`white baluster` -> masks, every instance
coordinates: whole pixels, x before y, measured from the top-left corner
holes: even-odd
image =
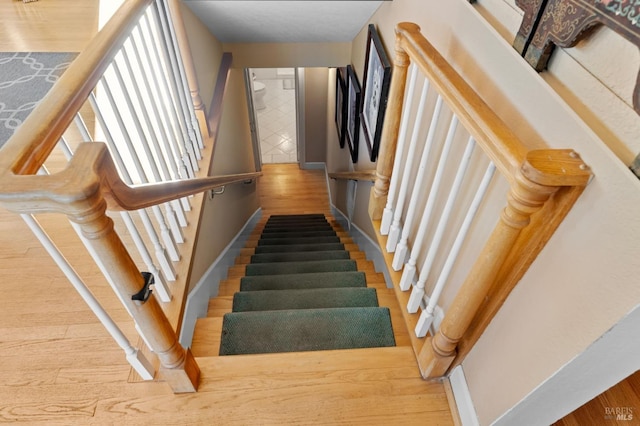
[[[111,153],[126,184],[132,184],[132,180],[127,167],[124,163],[121,155],[116,146],[111,133],[106,123],[105,119],[94,95],[90,94],[89,100],[94,110],[97,120],[103,131]],[[155,250],[156,257],[164,274],[167,279],[173,281],[176,277],[173,267],[169,262],[164,247],[161,245],[154,227],[145,209],[140,209],[138,212],[141,218]]]
[[[138,42],[138,37],[132,36],[131,41],[135,52],[141,64],[145,63],[148,65],[142,67],[146,76],[153,84],[152,91],[148,92],[153,95],[153,101],[160,105],[160,109],[162,113],[161,123],[163,128],[167,135],[167,139],[171,145],[171,150],[174,154],[174,160],[179,168],[181,178],[192,178],[194,174],[189,161],[185,162],[182,150],[178,142],[180,138],[179,133],[175,131],[166,103],[161,95],[162,91],[158,79],[159,78],[151,64],[152,60],[148,49],[145,42]],[[138,27],[136,28],[140,38],[144,37],[142,30]]]
[[[122,89],[123,94],[137,133],[147,159],[153,177],[156,182],[161,182],[163,179],[158,168],[158,164],[163,162],[159,159],[163,156],[160,150],[156,150],[156,158],[151,151],[151,146],[159,148],[157,140],[155,140],[153,132],[149,131],[152,141],[148,140],[129,94],[129,90],[124,79],[117,62],[114,59],[112,66],[119,84]],[[165,215],[158,218],[166,246],[172,260],[179,260],[180,257],[175,246],[174,241],[180,242],[184,241],[183,235],[172,207],[169,203],[164,203]],[[136,95],[141,107],[139,109],[143,111],[144,118],[148,120],[148,115],[144,106],[144,102],[138,87],[134,80],[133,90]],[[168,221],[171,235],[168,235],[169,231],[166,226],[164,218]]]
[[[153,113],[153,120],[152,127],[158,130],[162,141],[162,145],[165,154],[164,159],[171,169],[173,178],[177,180],[188,175],[182,162],[178,160],[180,156],[179,150],[175,151],[176,147],[172,147],[166,126],[167,124],[158,108],[159,101],[155,98],[154,93],[149,82],[150,78],[147,74],[143,65],[140,53],[135,44],[133,39],[130,45],[133,52],[133,57],[135,63],[132,69],[142,70],[137,81],[142,83],[146,93],[149,97],[151,106]],[[187,226],[187,220],[184,211],[190,211],[191,207],[189,203],[188,198],[184,197],[180,201],[172,202],[179,224],[183,227]],[[130,58],[125,45],[123,50],[126,58]]]
[[[402,217],[403,209],[408,190],[411,172],[411,164],[414,160],[417,147],[417,143],[421,119],[423,115],[428,93],[429,81],[425,80],[422,87],[420,102],[418,108],[408,152],[407,155],[407,163],[405,163],[396,206],[394,210],[393,221],[389,231],[386,247],[387,252],[394,252],[400,235],[400,221]],[[438,95],[438,99],[432,121],[432,126],[437,121],[436,117],[439,116],[442,103],[441,99]]]
[[[195,173],[199,168],[195,153],[187,132],[181,125],[179,114],[176,110],[176,104],[172,98],[172,92],[167,81],[166,74],[167,70],[162,67],[163,63],[158,52],[156,44],[150,42],[155,40],[149,29],[147,16],[143,16],[144,26],[140,24],[138,28],[141,33],[147,35],[142,37],[141,42],[145,50],[151,53],[153,61],[149,64],[154,73],[156,79],[159,83],[162,90],[159,94],[162,98],[167,107],[173,129],[174,129],[176,140],[180,142],[183,153],[184,161],[189,162],[188,170],[190,170],[190,178],[195,177]]]
[[[181,55],[171,14],[165,0],[162,0],[158,2],[159,13],[163,22],[164,29],[163,34],[167,34],[170,35],[171,40],[166,43],[174,49],[182,87],[182,92],[188,95],[186,101],[186,105],[188,110],[192,125],[195,130],[196,136],[198,140],[198,145],[200,150],[204,149],[204,143],[195,111],[195,108],[193,102],[190,98],[190,89]]]
[[[401,178],[401,168],[404,163],[409,163],[409,159],[403,162],[404,156],[404,149],[409,118],[411,114],[411,106],[413,102],[414,90],[418,72],[418,67],[414,64],[412,64],[409,84],[407,90],[407,95],[403,106],[401,123],[399,131],[398,140],[390,182],[388,196],[381,220],[380,231],[381,235],[388,235],[393,217],[393,210],[396,192]]]
[[[441,294],[448,279],[473,220],[484,197],[496,169],[494,164],[490,163],[478,188],[475,195],[448,255],[439,277],[435,285],[427,306],[422,312],[416,326],[415,332],[418,337],[425,336],[433,321],[434,317],[434,312]]]
[[[455,178],[439,220],[426,257],[421,268],[419,279],[417,283],[413,288],[408,304],[408,311],[412,313],[417,312],[425,293],[424,289],[440,246],[447,225],[450,218],[454,203],[460,190],[463,179],[468,168],[468,166],[475,144],[474,138],[469,138],[469,140],[456,174]]]
[[[188,136],[188,140],[191,144],[198,161],[202,159],[201,150],[203,146],[199,125],[193,126],[188,105],[191,100],[190,91],[184,88],[176,51],[176,47],[173,42],[165,13],[160,2],[156,2],[152,8],[148,12],[147,16],[151,16],[158,37],[157,44],[161,50],[168,68],[171,72],[171,76],[168,80],[173,90],[176,101],[175,105],[181,124],[186,131]]]
[[[401,269],[407,258],[408,246],[408,240],[414,221],[419,199],[421,195],[422,182],[425,182],[426,167],[430,154],[431,149],[433,145],[433,137],[428,137],[420,161],[420,166],[416,177],[413,184],[412,194],[406,216],[400,240],[396,247],[395,255],[392,261],[392,268],[397,271]],[[457,118],[453,117],[447,137],[453,137],[457,123]]]
[[[151,380],[154,376],[154,369],[151,363],[135,348],[131,344],[127,338],[112,319],[103,308],[73,268],[60,252],[53,242],[42,228],[34,216],[26,214],[21,214],[21,216],[45,249],[67,278],[78,293],[119,346],[125,352],[127,360],[141,377],[145,380]]]

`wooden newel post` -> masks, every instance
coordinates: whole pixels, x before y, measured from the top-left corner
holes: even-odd
[[[502,213],[499,221],[448,310],[435,336],[427,338],[419,356],[423,378],[434,378],[442,376],[447,372],[456,355],[456,347],[469,327],[489,290],[494,284],[495,278],[523,229],[530,223],[531,216],[542,208],[552,195],[562,186],[586,185],[590,175],[588,168],[569,150],[540,150],[529,153],[526,160],[516,174],[507,199],[507,204]]]
[[[199,88],[191,51],[188,38],[184,24],[180,1],[178,0],[169,0],[168,3],[173,22],[177,40],[184,65],[186,76],[196,115],[201,132],[204,137],[210,137],[210,132],[208,119],[206,113],[206,109],[199,92]]]
[[[405,91],[408,67],[410,63],[409,57],[401,45],[402,32],[420,32],[419,26],[412,23],[399,23],[396,28],[395,54],[393,72],[384,125],[382,132],[380,148],[377,162],[375,182],[371,192],[369,206],[369,214],[372,220],[380,220],[385,206],[395,157]]]
[[[131,296],[139,292],[144,284],[144,279],[114,229],[113,221],[106,214],[106,202],[99,192],[92,197],[86,200],[90,208],[79,214],[69,214],[70,219],[79,225],[83,235],[96,253],[107,271],[122,301],[133,317],[151,349],[159,358],[161,365],[161,374],[175,393],[195,392],[198,386],[200,371],[191,352],[180,345],[176,335],[167,318],[153,295],[144,303],[132,301]]]

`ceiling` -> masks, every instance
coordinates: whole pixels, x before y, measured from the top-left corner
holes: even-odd
[[[186,5],[204,22],[217,39],[224,43],[284,43],[351,42],[382,3],[382,1],[360,0],[353,1],[337,0],[311,1],[299,0],[273,1],[269,0],[250,1],[232,0],[183,0]]]

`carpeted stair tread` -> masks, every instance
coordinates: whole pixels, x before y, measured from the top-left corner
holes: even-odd
[[[285,232],[269,233],[262,233],[260,240],[268,239],[297,238],[310,238],[330,236],[338,236],[334,230],[323,230],[321,231],[303,231],[293,234]]]
[[[280,290],[293,289],[328,288],[355,287],[367,287],[365,272],[330,272],[278,275],[248,276],[240,279],[240,291]]]
[[[357,265],[355,261],[342,259],[338,260],[324,260],[296,262],[279,262],[259,264],[250,264],[246,265],[245,276],[270,275],[301,274],[315,272],[334,272],[357,271]]]
[[[367,307],[365,308],[343,308],[267,311],[230,313],[224,315],[220,355],[290,352],[396,346],[388,308]]]
[[[261,311],[274,310],[301,309],[335,308],[354,307],[378,307],[378,302],[376,290],[372,288],[352,287],[336,288],[277,290],[239,292],[234,295],[233,302],[233,312]]]
[[[326,216],[322,213],[311,213],[309,214],[273,214],[269,216],[269,220],[285,219],[300,218],[326,218]]]
[[[319,226],[330,225],[330,223],[323,219],[315,219],[313,220],[292,220],[272,221],[266,222],[265,226],[266,228],[275,227],[285,227],[308,226]]]
[[[305,237],[299,238],[295,237],[287,238],[280,238],[262,239],[257,242],[258,245],[279,245],[298,244],[321,243],[339,243],[341,239],[337,236],[324,236],[322,237]]]
[[[304,244],[282,245],[264,245],[255,247],[255,254],[273,253],[296,252],[307,252],[331,250],[344,250],[345,248],[344,243],[325,243],[323,244]]]
[[[333,231],[334,229],[331,225],[327,224],[321,225],[309,225],[289,227],[287,226],[278,226],[264,227],[262,231],[263,234],[266,234],[282,232],[291,233],[313,231]]]
[[[251,263],[254,264],[261,263],[284,262],[317,261],[315,260],[327,260],[350,259],[350,253],[344,250],[336,250],[332,251],[315,251],[303,252],[275,253],[255,254],[251,256]]]

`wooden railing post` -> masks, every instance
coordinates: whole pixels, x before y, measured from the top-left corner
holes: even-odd
[[[372,220],[380,220],[386,203],[390,179],[394,162],[401,119],[408,68],[410,61],[409,57],[401,45],[401,39],[400,30],[413,31],[420,31],[419,25],[411,23],[400,23],[396,29],[396,36],[393,75],[391,83],[387,108],[376,169],[376,179],[370,195],[369,208],[369,214]]]
[[[517,173],[507,198],[507,204],[502,213],[499,221],[448,310],[435,336],[427,338],[419,356],[419,363],[422,367],[422,375],[426,378],[436,378],[445,374],[456,356],[456,346],[463,337],[492,286],[501,284],[495,283],[495,279],[505,260],[513,248],[521,232],[531,222],[531,216],[540,210],[550,198],[562,186],[585,186],[590,176],[590,171],[571,150],[540,150],[529,152],[527,159]]]
[[[112,282],[122,301],[133,317],[150,348],[159,358],[161,365],[160,372],[175,393],[195,392],[198,386],[200,371],[191,352],[180,345],[176,335],[163,311],[154,297],[150,297],[146,302],[134,302],[131,296],[139,292],[144,287],[144,279],[115,231],[113,221],[106,214],[106,201],[98,191],[91,197],[84,201],[89,208],[81,213],[69,215],[70,219],[79,225],[85,239],[101,260],[103,268],[108,271]]]
[[[181,55],[192,100],[201,133],[206,138],[210,137],[210,130],[205,107],[201,97],[191,50],[183,19],[180,0],[168,0],[168,4],[174,26],[176,36]]]

